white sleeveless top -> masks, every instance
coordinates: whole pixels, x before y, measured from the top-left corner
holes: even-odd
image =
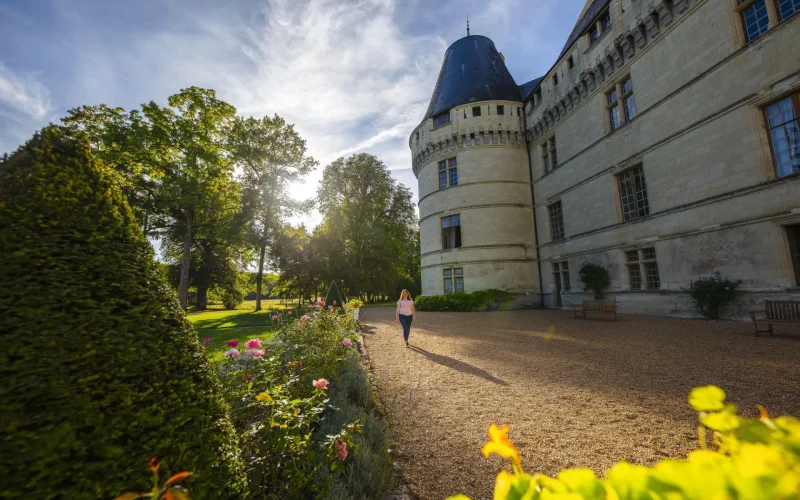
[[[414,301],[408,300],[399,300],[398,302],[399,310],[399,314],[408,316],[413,314],[412,305]]]

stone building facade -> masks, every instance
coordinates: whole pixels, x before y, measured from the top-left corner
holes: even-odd
[[[606,267],[612,282],[605,295],[617,299],[621,312],[697,316],[685,291],[691,280],[717,272],[742,283],[738,301],[723,312],[728,317],[741,317],[770,298],[800,298],[800,38],[800,0],[589,0],[557,61],[544,77],[518,87],[523,120],[476,122],[458,120],[463,108],[495,105],[494,101],[463,102],[448,108],[452,123],[437,128],[432,120],[446,110],[435,109],[410,136],[414,168],[419,180],[424,295],[443,293],[446,266],[461,269],[464,291],[500,287],[522,293],[530,304],[561,308],[588,297],[578,279],[578,270],[585,261]],[[451,154],[470,177],[469,186],[441,189],[437,183],[438,161]],[[463,212],[463,246],[443,249],[440,223],[445,214]],[[476,149],[464,139],[483,126],[491,142]],[[500,130],[509,134],[505,144],[493,141]],[[468,45],[469,36],[451,45]],[[443,73],[452,62],[446,56]],[[518,156],[520,142],[527,151]]]

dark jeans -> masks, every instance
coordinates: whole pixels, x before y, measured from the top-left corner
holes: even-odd
[[[403,333],[405,341],[408,342],[409,335],[412,321],[413,317],[412,315],[403,315],[399,315],[399,320],[403,328]]]

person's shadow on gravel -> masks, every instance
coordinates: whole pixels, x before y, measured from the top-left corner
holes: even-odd
[[[488,372],[484,370],[469,364],[447,356],[432,353],[414,345],[409,345],[410,349],[421,354],[428,359],[434,362],[461,372],[477,376],[499,385],[508,386],[508,383],[492,375]]]

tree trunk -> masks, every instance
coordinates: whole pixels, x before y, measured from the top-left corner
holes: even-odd
[[[208,286],[198,286],[197,289],[196,301],[195,308],[198,310],[206,310],[208,302]]]
[[[182,256],[180,280],[179,285],[179,302],[182,309],[187,310],[187,301],[189,280],[190,262],[190,254],[192,242],[192,234],[193,210],[187,210],[186,215],[186,226],[184,236]]]
[[[261,300],[262,292],[263,270],[264,265],[266,244],[262,242],[260,250],[259,265],[256,280],[257,282],[256,311],[262,310]]]

